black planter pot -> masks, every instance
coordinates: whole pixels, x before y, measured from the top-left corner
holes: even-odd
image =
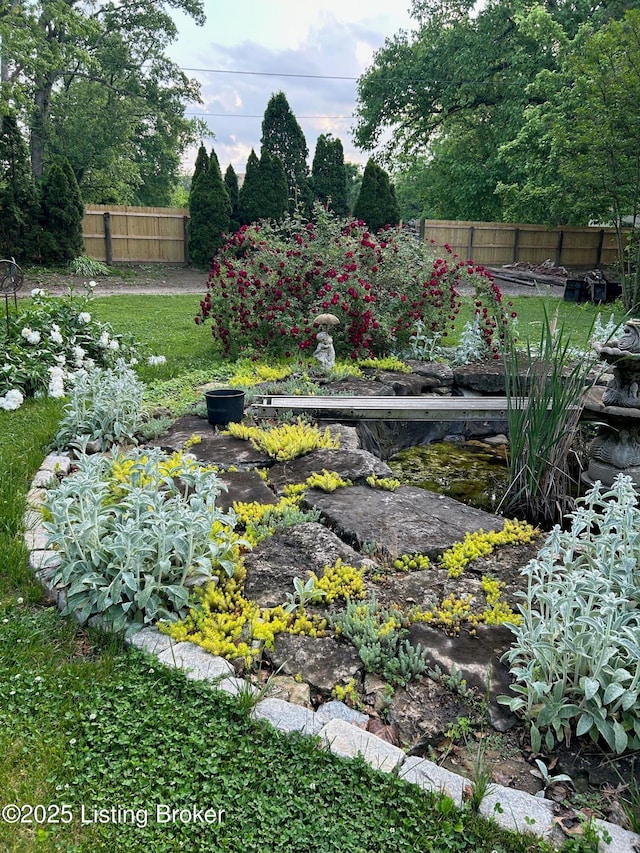
[[[217,425],[226,424],[230,422],[239,422],[243,419],[245,391],[234,389],[216,389],[205,392],[205,397],[207,408],[207,414],[208,422],[213,425]]]

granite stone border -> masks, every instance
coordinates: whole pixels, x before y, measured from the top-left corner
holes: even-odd
[[[250,713],[254,720],[266,722],[283,733],[296,733],[316,737],[323,746],[339,757],[362,759],[378,772],[389,772],[425,791],[446,794],[460,807],[465,801],[465,794],[473,786],[471,781],[426,759],[408,755],[401,749],[366,730],[369,717],[337,701],[328,702],[315,711],[279,698],[260,698],[258,691],[249,681],[236,677],[230,662],[188,642],[176,642],[156,629],[146,627],[127,640],[129,644],[155,657],[163,665],[182,670],[188,679],[210,683],[212,689],[235,696],[249,692],[256,702]],[[51,580],[54,570],[61,563],[58,554],[47,547],[47,535],[39,508],[44,498],[44,489],[58,473],[67,474],[72,466],[69,455],[51,453],[44,460],[34,478],[27,496],[27,510],[24,517],[24,541],[30,552],[29,563],[37,578],[43,585],[50,600],[62,611],[66,602],[65,590],[53,586]],[[554,803],[519,790],[492,783],[480,806],[480,813],[505,829],[535,835],[557,846],[567,840],[555,822]],[[640,836],[607,821],[595,820],[594,825],[602,836],[597,853],[640,853]]]

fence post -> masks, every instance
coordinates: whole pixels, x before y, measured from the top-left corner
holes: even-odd
[[[597,249],[596,260],[595,268],[599,268],[601,264],[604,239],[604,229],[600,229],[599,234]]]
[[[184,261],[185,265],[189,265],[190,261],[188,247],[188,228],[189,216],[185,215],[183,217],[183,231]]]
[[[105,258],[107,266],[111,266],[113,262],[112,242],[111,223],[110,212],[106,211],[103,213],[105,249]]]
[[[562,253],[564,233],[561,229],[558,234],[558,239],[556,251],[556,258],[555,265],[560,268],[561,264]]]
[[[468,236],[467,255],[467,259],[470,260],[472,259],[473,245],[474,231],[474,227],[470,225]]]
[[[513,256],[513,263],[517,263],[518,261],[519,248],[520,230],[517,226],[514,230]]]

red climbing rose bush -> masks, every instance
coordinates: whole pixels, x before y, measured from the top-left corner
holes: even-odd
[[[392,226],[372,235],[362,221],[339,219],[317,205],[312,223],[291,217],[280,223],[264,221],[242,228],[232,236],[215,256],[195,323],[211,320],[212,333],[228,357],[251,353],[292,356],[315,348],[318,329],[313,320],[321,313],[334,313],[340,323],[330,329],[338,357],[355,358],[405,352],[418,319],[435,334],[444,335],[453,326],[461,304],[459,289],[463,282],[475,287],[476,309],[486,343],[497,352],[498,338],[504,322],[500,292],[485,269],[463,260],[447,247],[440,249],[417,240],[407,229]]]

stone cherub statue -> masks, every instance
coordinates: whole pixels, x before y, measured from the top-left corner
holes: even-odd
[[[328,331],[328,327],[339,323],[338,318],[332,314],[321,314],[316,317],[313,324],[321,327],[321,331],[318,332],[316,336],[317,346],[314,352],[314,356],[325,370],[329,370],[333,368],[335,364],[335,352],[333,344],[333,340]]]

